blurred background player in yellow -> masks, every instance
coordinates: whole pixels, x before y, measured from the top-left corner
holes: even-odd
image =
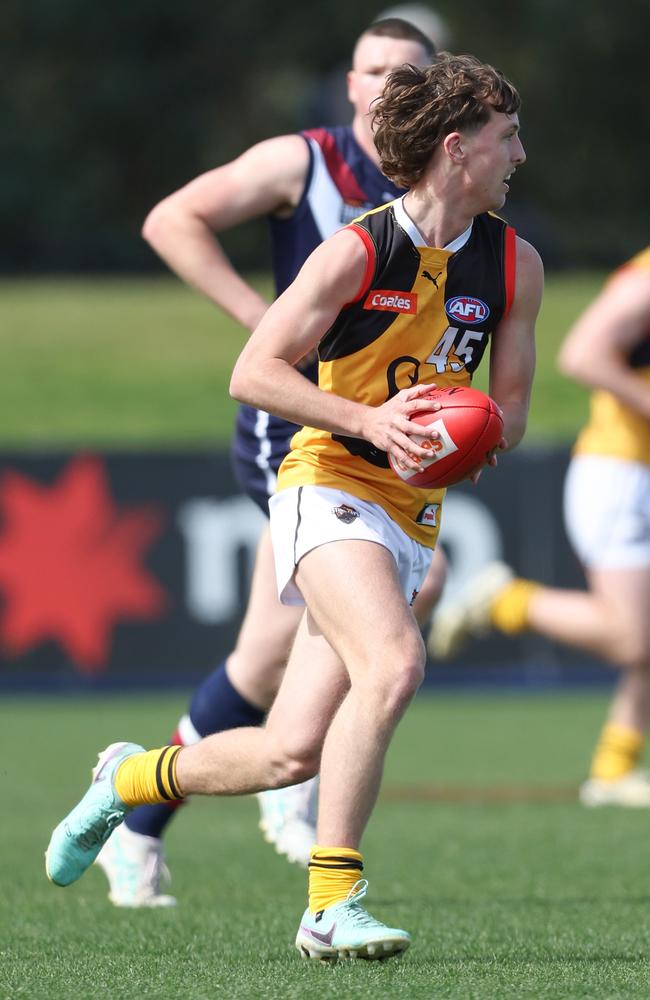
[[[501,563],[491,564],[472,580],[455,601],[440,609],[428,641],[431,654],[441,659],[458,651],[466,638],[485,634],[491,627],[511,636],[530,629],[548,638],[592,653],[622,669],[607,719],[594,752],[589,779],[579,789],[583,804],[650,807],[650,776],[638,766],[650,723],[650,246],[616,272],[568,333],[557,360],[562,373],[592,389],[589,420],[577,439],[565,483],[565,517],[567,533],[587,575],[587,592],[551,588],[516,578],[510,568]]]
[[[231,162],[203,174],[155,206],[144,223],[143,235],[171,270],[252,332],[270,305],[234,268],[215,235],[263,215],[269,219],[276,291],[279,295],[292,281],[306,258],[321,241],[362,212],[393,199],[403,191],[381,174],[369,114],[370,103],[381,94],[388,72],[406,62],[424,67],[436,54],[432,41],[410,22],[394,17],[372,23],[356,41],[346,89],[355,113],[351,125],[315,129],[262,141]],[[279,603],[268,526],[260,538],[247,610],[234,651],[198,687],[170,742],[187,746],[212,733],[262,723],[278,688],[302,611]],[[179,803],[167,802],[134,810],[97,859],[109,880],[111,901],[118,906],[172,906],[176,899],[161,891],[161,876],[166,875],[162,836]],[[232,450],[234,469],[240,487],[268,517],[268,500],[275,490],[277,472],[297,425],[244,404],[238,411]],[[258,798],[264,835],[290,861],[306,865],[315,835],[317,781],[261,794]],[[415,613],[424,626],[444,584],[445,559],[439,552],[419,596]],[[303,362],[301,371],[313,380],[318,376],[315,357]]]

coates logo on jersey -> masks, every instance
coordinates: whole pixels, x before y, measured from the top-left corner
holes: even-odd
[[[490,309],[482,300],[471,296],[460,295],[452,298],[446,302],[445,309],[450,319],[469,325],[475,324],[485,320],[490,315]]]
[[[363,305],[363,309],[386,311],[397,313],[413,314],[417,313],[417,295],[410,292],[379,289],[374,289],[368,295]]]

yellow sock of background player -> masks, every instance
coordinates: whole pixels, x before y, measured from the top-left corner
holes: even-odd
[[[528,616],[530,601],[541,585],[529,580],[519,579],[514,579],[494,598],[490,610],[490,619],[493,627],[508,635],[513,635],[525,631],[528,626]]]
[[[606,781],[618,779],[635,769],[645,742],[645,736],[636,730],[614,723],[607,723],[602,730],[592,758],[590,777]]]
[[[357,851],[350,848],[313,846],[308,867],[309,875],[309,909],[312,914],[347,899],[350,891],[361,876],[363,869],[363,856]]]

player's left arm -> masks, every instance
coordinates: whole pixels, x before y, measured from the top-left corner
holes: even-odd
[[[502,450],[514,448],[523,437],[526,428],[535,364],[535,326],[542,299],[544,274],[541,259],[535,248],[523,240],[517,237],[515,290],[511,307],[493,335],[490,357],[490,394],[502,411],[504,426],[503,436],[505,440]]]

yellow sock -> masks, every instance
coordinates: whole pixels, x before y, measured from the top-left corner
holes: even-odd
[[[114,782],[116,792],[126,805],[133,806],[173,801],[183,798],[176,780],[176,760],[182,746],[166,746],[163,748],[135,754],[126,758],[116,771]]]
[[[509,635],[513,635],[525,631],[528,626],[528,612],[531,598],[541,585],[534,582],[522,579],[515,579],[508,584],[497,596],[493,601],[490,610],[491,623],[497,629]]]
[[[356,850],[349,848],[313,846],[309,863],[309,909],[313,913],[346,899],[350,891],[359,879],[363,870],[363,856]]]
[[[607,723],[602,730],[592,759],[591,772],[591,777],[603,780],[613,780],[622,777],[634,769],[638,761],[645,742],[645,737],[637,731],[617,723]]]

